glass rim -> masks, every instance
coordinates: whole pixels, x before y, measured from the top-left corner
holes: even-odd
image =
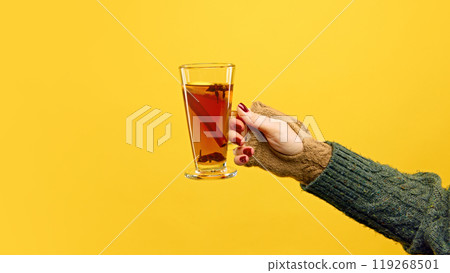
[[[204,68],[225,68],[230,67],[234,68],[235,66],[234,64],[230,63],[192,63],[190,64],[184,64],[180,66],[179,65],[179,69],[187,69]]]

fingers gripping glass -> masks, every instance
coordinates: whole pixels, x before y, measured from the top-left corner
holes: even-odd
[[[231,111],[233,88],[233,74],[235,66],[233,64],[221,63],[205,63],[203,64],[188,64],[180,66],[182,82],[182,88],[192,150],[195,164],[195,168],[187,171],[184,176],[193,179],[226,178],[235,176],[237,172],[234,168],[227,166],[228,130],[229,132],[229,118]]]

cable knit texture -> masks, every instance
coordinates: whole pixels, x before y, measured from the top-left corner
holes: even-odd
[[[332,147],[332,156],[328,165],[316,179],[308,185],[300,185],[303,189],[321,198],[357,221],[379,232],[385,236],[401,243],[406,251],[411,254],[450,254],[449,236],[449,190],[441,187],[441,181],[438,175],[431,173],[404,174],[391,167],[374,162],[355,153],[336,143],[328,142]]]
[[[291,128],[298,134],[305,136],[302,140],[304,147],[302,152],[296,155],[285,155],[275,150],[266,142],[258,140],[251,130],[248,133],[246,145],[254,147],[255,153],[246,164],[247,167],[256,166],[266,169],[278,176],[288,176],[294,178],[302,183],[306,184],[314,180],[326,167],[331,156],[331,146],[325,143],[317,141],[311,137],[306,129],[301,122],[289,116],[260,102],[254,102],[250,110],[261,115],[286,121]]]

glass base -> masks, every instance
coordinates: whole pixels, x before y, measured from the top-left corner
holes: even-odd
[[[222,179],[231,178],[237,175],[237,171],[234,167],[227,167],[222,170],[216,171],[199,171],[194,168],[189,170],[185,173],[185,177],[191,179]]]

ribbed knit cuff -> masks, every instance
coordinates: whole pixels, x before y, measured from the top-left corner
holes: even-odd
[[[325,142],[332,147],[332,156],[327,166],[317,178],[308,185],[301,185],[302,189],[308,192],[312,193],[334,205],[335,204],[340,204],[348,206],[348,201],[355,201],[361,199],[367,199],[367,194],[372,194],[372,183],[367,183],[366,180],[372,180],[373,178],[372,174],[364,175],[364,170],[373,168],[373,162],[364,158],[357,154],[336,143],[330,142]]]
[[[328,142],[333,148],[329,164],[319,176],[308,185],[300,185],[304,190],[317,196],[326,201],[352,218],[361,223],[374,229],[387,237],[398,241],[407,246],[412,242],[420,224],[421,207],[420,200],[412,199],[403,201],[401,187],[405,180],[402,173],[386,165],[382,165],[355,153],[336,143]]]

